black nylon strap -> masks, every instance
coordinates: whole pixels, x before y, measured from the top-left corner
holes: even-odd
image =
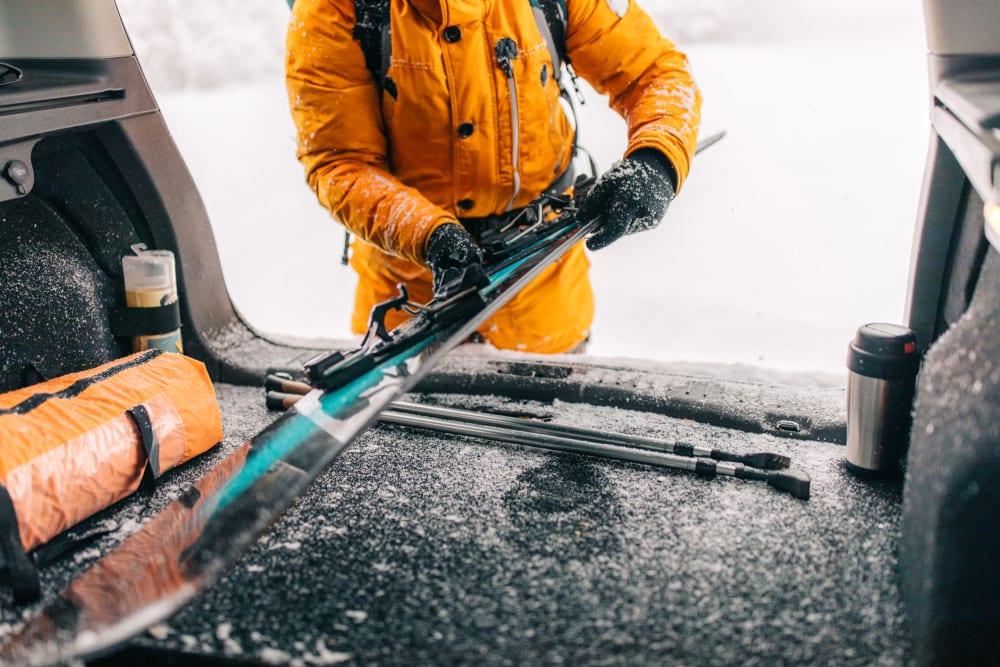
[[[156,480],[161,474],[159,463],[159,443],[148,410],[141,404],[126,411],[136,425],[147,461],[139,488],[140,492],[147,497],[147,504],[154,493]],[[83,546],[117,530],[117,523],[109,527],[102,524],[85,529],[65,531],[48,542],[34,550],[34,560],[38,567],[42,567],[59,559],[67,554],[77,550]]]
[[[391,33],[391,19],[389,2],[384,1],[380,3],[380,20],[379,41],[381,54],[380,58],[379,81],[388,89],[388,85],[387,72],[391,63],[392,50]],[[397,97],[397,93],[392,90],[390,92],[394,98]]]
[[[111,332],[116,336],[162,335],[172,332],[180,328],[181,321],[178,301],[156,307],[128,307],[114,308],[109,311],[109,321]]]
[[[559,55],[561,62],[569,62],[566,48],[568,17],[568,10],[565,0],[539,0],[544,12],[551,32],[555,41],[555,45]]]
[[[355,24],[352,35],[359,42],[364,54],[366,65],[379,89],[383,87],[384,76],[391,58],[391,41],[387,36],[390,30],[388,26],[389,20],[389,0],[355,0]]]
[[[37,367],[38,364],[33,363],[23,367],[21,378],[23,388],[24,387],[30,386],[41,383],[50,378]]]
[[[84,546],[118,530],[119,524],[113,521],[106,521],[101,524],[87,529],[65,531],[32,551],[35,563],[38,568],[42,568],[60,559],[67,554],[77,551]]]
[[[143,448],[147,458],[146,472],[141,483],[149,489],[161,474],[159,463],[159,443],[150,416],[145,406],[140,404],[126,411],[132,418],[138,428]]]
[[[11,589],[16,603],[23,604],[35,601],[40,597],[40,584],[38,571],[24,550],[19,531],[16,513],[12,500],[5,486],[0,483],[0,553],[6,566],[7,582]]]
[[[549,48],[555,69],[554,76],[559,80],[562,63],[569,63],[566,50],[566,38],[567,10],[563,0],[533,0],[532,4],[540,9],[544,18],[544,25],[540,22],[538,27]]]
[[[38,393],[31,396],[20,403],[10,408],[0,410],[0,415],[15,414],[25,414],[54,398],[66,399],[75,397],[94,384],[109,378],[120,372],[139,366],[150,361],[165,351],[157,349],[151,349],[136,357],[117,365],[110,367],[99,373],[81,379],[63,390],[53,393]]]

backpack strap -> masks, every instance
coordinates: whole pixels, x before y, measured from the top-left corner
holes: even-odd
[[[379,91],[387,91],[395,99],[398,95],[396,84],[387,74],[391,59],[391,35],[390,0],[354,0],[356,19],[352,35],[359,43],[364,55],[366,65]],[[345,228],[343,248],[341,262],[346,267],[349,263],[351,232]]]
[[[581,151],[587,155],[592,175],[597,176],[597,167],[592,155],[579,145],[579,135],[580,125],[576,107],[562,77],[563,69],[569,76],[570,82],[580,105],[585,104],[585,99],[580,89],[577,77],[567,53],[566,44],[568,17],[568,9],[564,0],[530,0],[537,27],[548,48],[553,66],[553,75],[559,87],[561,96],[565,99],[573,116],[573,124],[574,128],[572,153],[574,157]]]
[[[352,35],[359,42],[364,54],[366,65],[380,90],[386,90],[395,98],[398,93],[395,84],[387,74],[392,54],[390,8],[389,0],[354,0],[356,20]],[[563,65],[567,66],[575,83],[575,78],[566,51],[566,31],[568,11],[564,0],[529,0],[538,29],[544,40],[549,51],[556,80],[560,82]]]
[[[560,82],[563,63],[570,64],[566,52],[566,42],[567,10],[564,0],[530,0],[531,5],[538,29],[543,38],[550,53],[556,80]]]
[[[386,75],[391,59],[391,28],[389,0],[355,0],[356,21],[352,35],[359,42],[364,54],[366,65],[379,89],[388,91],[395,98],[397,93],[395,85]]]
[[[565,0],[530,0],[537,26],[547,45],[554,68],[554,76],[564,97],[572,104],[572,100],[561,76],[563,69],[567,72],[577,100],[581,105],[586,103],[578,83],[578,79],[567,52],[566,43],[567,38],[568,10]],[[574,107],[573,112],[575,117],[576,112]]]

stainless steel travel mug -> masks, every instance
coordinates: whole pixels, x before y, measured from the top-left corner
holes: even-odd
[[[857,473],[889,476],[898,474],[908,445],[916,376],[919,369],[920,357],[913,332],[905,326],[883,323],[871,323],[860,327],[848,350],[847,417],[847,440],[846,461],[848,468]]]

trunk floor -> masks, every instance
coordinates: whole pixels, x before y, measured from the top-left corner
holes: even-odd
[[[805,502],[760,483],[725,478],[703,479],[689,473],[386,426],[369,429],[221,580],[166,622],[131,643],[116,665],[139,659],[145,651],[182,657],[175,665],[229,659],[238,664],[510,664],[841,665],[904,664],[907,643],[897,578],[901,483],[858,479],[844,469],[842,445],[772,437],[627,409],[433,393],[418,400],[454,406],[553,418],[557,422],[679,440],[740,452],[773,451],[786,454],[812,477],[812,498]],[[278,414],[265,410],[261,389],[217,384],[227,437],[221,447],[163,478],[152,501],[133,499],[94,520],[117,522],[118,529],[93,546],[43,571],[46,598],[55,595],[68,581]],[[25,617],[8,603],[0,614],[0,637]]]

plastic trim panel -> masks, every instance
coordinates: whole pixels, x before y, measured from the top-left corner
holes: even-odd
[[[114,0],[16,0],[9,2],[0,2],[0,59],[19,58],[108,58],[133,55],[133,51]]]

